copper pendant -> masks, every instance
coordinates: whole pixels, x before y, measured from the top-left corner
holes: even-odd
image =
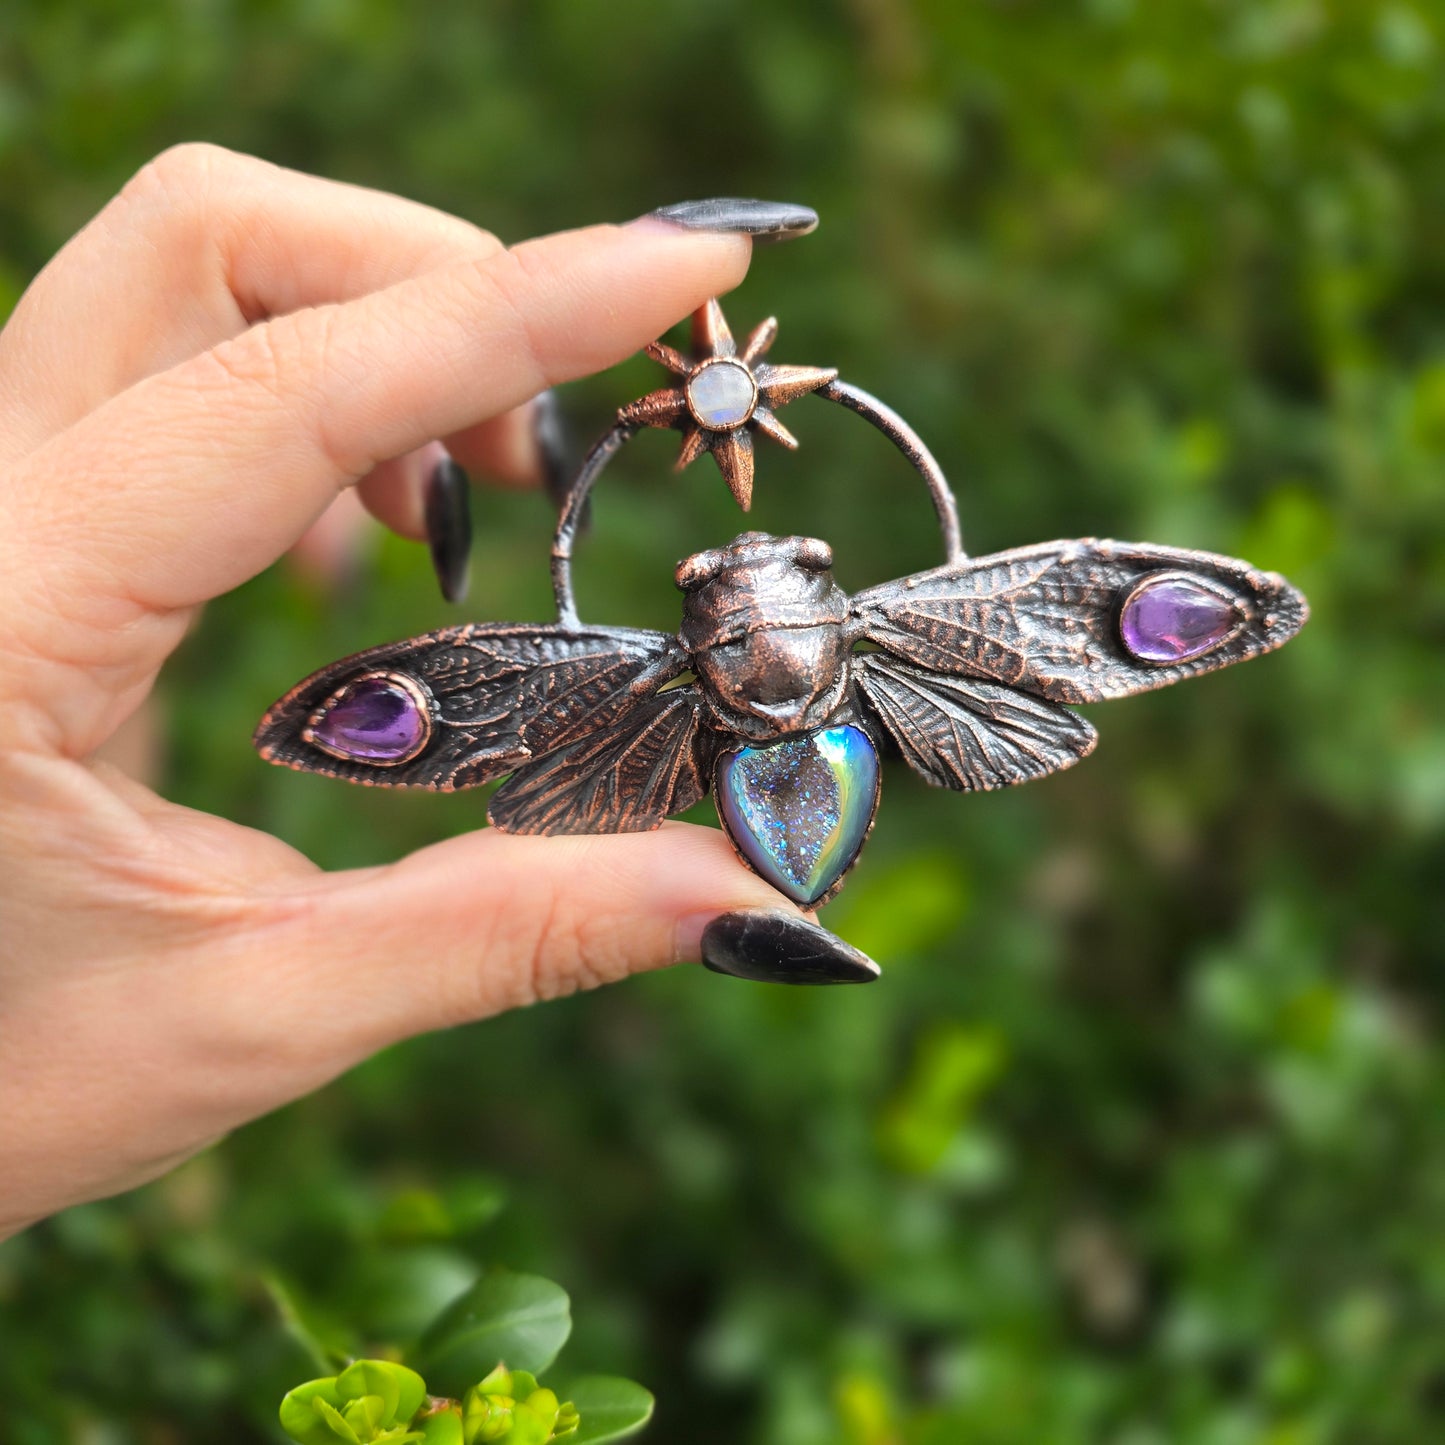
[[[324,668],[290,690],[260,721],[254,744],[267,761],[361,783],[451,790],[508,779],[492,798],[488,818],[503,832],[548,834],[650,830],[715,789],[722,822],[742,861],[797,903],[813,909],[833,896],[860,852],[878,809],[880,757],[900,757],[929,783],[965,792],[1014,785],[1070,766],[1094,747],[1095,729],[1067,706],[1150,690],[1266,652],[1291,639],[1307,619],[1306,599],[1281,577],[1205,551],[1084,539],[1043,543],[972,559],[963,551],[955,499],[937,463],[913,430],[886,406],[828,369],[766,362],[778,325],[767,319],[738,347],[716,300],[695,315],[690,357],[659,341],[647,350],[676,376],[675,384],[626,405],[583,462],[562,502],[550,558],[558,621],[550,624],[463,624],[372,649]],[[848,596],[835,582],[826,541],[749,532],[677,565],[683,619],[676,633],[583,625],[575,612],[571,556],[592,488],[609,460],[644,426],[678,427],[684,435],[679,468],[710,452],[742,508],[752,501],[755,436],[796,447],[776,411],[809,394],[840,405],[871,423],[896,444],[927,484],[942,535],[942,565]]]

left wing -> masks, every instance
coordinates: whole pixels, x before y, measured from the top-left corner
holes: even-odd
[[[1304,597],[1282,578],[1229,558],[1199,551],[1107,541],[1083,540],[1048,543],[961,561],[866,590],[851,603],[859,634],[897,657],[930,671],[1003,683],[1054,702],[1084,703],[1152,689],[1271,650],[1295,636],[1309,615]]]
[[[371,785],[423,787],[447,792],[496,780],[573,739],[577,729],[607,731],[646,711],[650,697],[685,668],[688,657],[674,637],[638,629],[595,628],[567,630],[551,625],[463,624],[368,650],[325,667],[293,688],[268,711],[255,732],[254,745],[267,761]]]
[[[491,801],[489,816],[497,828],[513,833],[568,834],[649,830],[698,801],[708,789],[711,735],[701,724],[703,703],[695,685],[665,686],[681,674],[689,658],[674,637],[638,629],[466,624],[366,651],[328,666],[302,682],[269,710],[257,730],[254,744],[268,761],[373,785],[425,787],[450,792],[512,775]]]
[[[855,656],[852,673],[866,701],[895,742],[904,760],[930,784],[965,791],[994,789],[1034,779],[1069,766],[1092,750],[1098,738],[1091,724],[1067,709],[1002,685],[936,674],[880,653]]]

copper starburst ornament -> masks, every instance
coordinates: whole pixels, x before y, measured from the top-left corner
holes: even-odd
[[[659,340],[646,346],[646,353],[682,379],[681,384],[652,392],[621,409],[619,419],[627,424],[679,428],[685,435],[676,467],[680,472],[705,451],[711,451],[732,494],[744,511],[750,509],[754,471],[752,431],[760,431],[785,447],[795,450],[799,442],[774,414],[776,409],[837,379],[836,369],[766,363],[763,359],[776,339],[779,323],[770,316],[751,332],[740,354],[720,304],[712,298],[693,316],[691,359]]]

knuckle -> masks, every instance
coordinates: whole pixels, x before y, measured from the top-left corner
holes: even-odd
[[[435,232],[431,250],[422,269],[453,266],[465,263],[484,265],[498,256],[505,250],[503,242],[492,232],[467,220],[441,212],[441,223],[432,222]]]
[[[279,399],[292,399],[312,393],[329,366],[331,329],[326,308],[296,315],[261,322],[212,348],[208,354],[230,382],[272,393]]]
[[[500,237],[494,231],[467,221],[479,257],[490,258],[501,253],[506,248]]]
[[[548,1002],[604,981],[595,975],[588,956],[586,933],[574,908],[569,906],[554,887],[536,921],[530,948],[524,961],[524,977],[529,998]]]
[[[112,233],[138,230],[153,237],[170,258],[188,261],[208,233],[212,211],[212,198],[223,180],[229,184],[238,170],[263,164],[207,142],[186,142],[171,147],[151,159],[134,174],[98,219],[104,230]]]
[[[117,199],[123,210],[146,212],[159,205],[189,204],[198,192],[197,183],[209,179],[215,164],[213,153],[222,149],[199,142],[187,142],[168,148],[145,163],[122,188]]]
[[[212,367],[218,374],[221,384],[227,388],[260,389],[280,399],[286,395],[286,376],[293,366],[287,355],[289,348],[279,342],[277,324],[266,322],[250,328],[238,336],[218,344],[203,356],[201,364]]]
[[[325,397],[345,390],[344,375],[349,370],[339,324],[340,307],[326,306],[287,315],[254,325],[239,335],[217,345],[200,358],[200,390],[219,392],[230,406],[249,408],[258,397],[300,421],[327,464],[342,475],[358,475],[370,465],[370,459],[345,443],[328,420]]]
[[[609,887],[606,840],[595,837],[579,837],[569,840],[575,851],[572,868],[559,869],[538,901],[529,948],[525,960],[525,975],[530,998],[543,1001],[598,987],[628,975],[637,935],[627,909],[628,888],[620,877]],[[586,875],[596,880],[598,887],[580,891],[574,886],[576,877]]]
[[[245,157],[211,142],[189,141],[176,144],[161,152],[140,169],[133,183],[144,189],[158,186],[169,193],[185,192],[245,163]]]
[[[627,972],[614,919],[575,895],[573,870],[548,868],[528,872],[523,886],[511,874],[490,907],[478,911],[477,920],[484,925],[480,938],[475,930],[464,953],[439,960],[445,981],[436,994],[448,1025],[491,1016],[514,1007],[553,1000],[609,982]],[[564,847],[577,843],[579,855],[590,840],[554,838],[547,841]],[[517,906],[516,898],[524,886],[526,906]]]

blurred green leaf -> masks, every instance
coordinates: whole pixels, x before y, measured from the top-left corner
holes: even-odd
[[[454,1233],[451,1215],[439,1197],[431,1191],[412,1189],[395,1194],[387,1203],[379,1222],[378,1231],[382,1238],[390,1242],[411,1242],[448,1239]]]
[[[423,1189],[400,1190],[388,1200],[378,1224],[378,1235],[387,1242],[407,1244],[447,1240],[472,1234],[492,1221],[504,1206],[506,1198],[505,1190],[497,1181],[483,1176],[471,1176],[454,1182],[443,1194]]]
[[[922,951],[935,946],[957,927],[969,909],[968,879],[958,860],[936,853],[917,853],[885,868],[860,870],[830,909],[827,922],[863,951],[880,958]]]
[[[420,1344],[420,1363],[433,1388],[457,1395],[490,1373],[500,1362],[537,1374],[551,1364],[572,1331],[568,1296],[558,1285],[539,1277],[496,1270],[488,1272],[442,1313],[426,1332]]]
[[[572,1445],[600,1445],[605,1442],[623,1439],[639,1432],[652,1416],[655,1402],[651,1393],[640,1385],[619,1377],[594,1375],[581,1377],[571,1382],[563,1394],[576,1408],[579,1424],[576,1433],[568,1437]]]
[[[939,1162],[967,1122],[977,1101],[1005,1068],[1006,1048],[995,1032],[956,1025],[937,1025],[921,1039],[908,1079],[880,1119],[880,1138],[884,1151],[896,1167],[915,1173],[927,1172]]]
[[[840,1380],[835,1387],[835,1401],[846,1445],[894,1445],[899,1439],[892,1403],[882,1381],[861,1372],[852,1372]]]
[[[354,1334],[338,1320],[332,1318],[301,1297],[297,1286],[284,1280],[273,1271],[263,1275],[263,1283],[279,1314],[286,1329],[305,1349],[319,1368],[342,1364],[355,1350]]]
[[[446,1190],[445,1201],[455,1235],[466,1237],[490,1224],[505,1207],[508,1196],[504,1184],[490,1177],[479,1175],[467,1175],[453,1182]]]
[[[477,1267],[469,1256],[449,1246],[419,1245],[381,1247],[365,1251],[343,1276],[333,1294],[338,1304],[368,1337],[404,1343],[417,1339],[445,1307],[461,1296],[477,1279]]]

